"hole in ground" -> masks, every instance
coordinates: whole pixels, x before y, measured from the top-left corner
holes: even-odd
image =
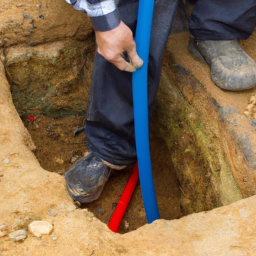
[[[78,160],[82,157],[87,150],[86,143],[86,138],[83,132],[74,138],[73,132],[78,127],[83,126],[84,118],[72,116],[56,119],[43,116],[37,116],[33,122],[24,121],[26,127],[30,133],[33,140],[37,148],[35,154],[42,167],[47,170],[58,173],[62,175]],[[181,217],[180,202],[180,193],[178,181],[171,162],[168,150],[162,138],[159,137],[157,130],[152,124],[151,126],[150,140],[151,150],[152,164],[156,193],[160,214],[161,218],[169,220]],[[106,224],[108,224],[129,177],[132,169],[128,168],[119,172],[114,171],[107,182],[99,199],[89,204],[82,205],[83,208],[88,208],[99,219]],[[132,198],[119,229],[119,233],[125,233],[134,230],[147,223],[141,193],[140,184],[137,184]]]

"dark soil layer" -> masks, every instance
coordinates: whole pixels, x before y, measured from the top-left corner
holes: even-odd
[[[30,133],[37,148],[35,154],[41,165],[46,170],[63,174],[79,159],[80,159],[87,150],[86,145],[86,140],[84,132],[75,137],[73,133],[75,129],[83,125],[84,120],[80,117],[69,116],[59,119],[55,119],[41,116],[37,116],[33,122],[25,121],[25,125]],[[161,218],[169,220],[181,217],[180,204],[180,192],[177,178],[173,169],[168,150],[163,140],[157,135],[157,131],[152,126],[150,136],[152,163],[155,186],[158,204]],[[119,171],[114,171],[107,182],[99,199],[94,202],[81,206],[88,208],[99,219],[104,223],[108,224],[129,177],[132,167]],[[140,185],[138,183],[119,230],[120,233],[125,233],[134,230],[147,223],[141,193]]]

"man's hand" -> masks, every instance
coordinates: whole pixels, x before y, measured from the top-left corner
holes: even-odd
[[[96,40],[98,47],[98,53],[102,55],[106,60],[112,63],[121,70],[129,72],[134,72],[135,70],[143,65],[143,62],[138,55],[136,51],[136,45],[134,40],[132,31],[121,21],[118,27],[108,31],[102,32],[96,30]],[[128,52],[127,53],[131,63],[128,62],[122,57],[124,52]]]

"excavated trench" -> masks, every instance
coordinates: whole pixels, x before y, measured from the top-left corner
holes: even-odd
[[[82,157],[87,150],[85,133],[82,133],[75,137],[73,133],[76,128],[83,126],[90,81],[92,71],[95,46],[95,38],[91,35],[85,43],[74,40],[67,40],[60,42],[55,42],[40,46],[20,48],[15,46],[5,51],[8,61],[5,67],[8,80],[10,84],[14,104],[20,116],[29,132],[36,147],[35,154],[41,166],[46,170],[62,175],[77,161]],[[157,128],[156,121],[152,120],[150,137],[153,171],[157,197],[161,218],[169,220],[182,217],[180,202],[181,195],[179,183],[172,162],[169,151]],[[87,208],[101,221],[108,224],[131,172],[131,167],[119,172],[113,171],[104,189],[100,198],[96,201],[80,207]],[[134,230],[147,223],[141,195],[140,185],[138,184],[119,230],[120,234]],[[28,121],[28,116],[33,116],[34,120]],[[21,55],[20,52],[27,53]],[[29,55],[29,58],[23,57]]]
[[[99,200],[83,206],[83,210],[75,209],[67,195],[64,182],[61,175],[81,157],[86,150],[86,139],[84,133],[74,138],[73,131],[83,123],[92,71],[92,66],[95,47],[93,32],[89,19],[61,0],[50,2],[41,0],[42,6],[32,0],[21,4],[16,1],[10,1],[1,7],[4,14],[1,18],[0,56],[5,68],[8,84],[2,69],[0,102],[1,112],[1,160],[0,168],[1,196],[1,228],[7,228],[0,231],[0,250],[5,255],[119,255],[126,252],[130,255],[197,255],[201,254],[222,255],[255,255],[254,225],[255,221],[255,185],[256,181],[255,166],[256,141],[254,116],[250,117],[243,115],[247,105],[254,110],[256,103],[250,100],[255,95],[255,89],[244,92],[228,92],[220,90],[211,82],[209,67],[195,60],[187,51],[189,33],[185,32],[170,36],[164,53],[162,74],[154,118],[151,123],[150,137],[154,177],[160,213],[163,219],[181,219],[172,221],[160,220],[145,226],[146,221],[139,183],[137,186],[119,232],[126,233],[144,225],[141,229],[124,235],[114,234],[98,220],[108,223],[132,169],[127,169],[119,173],[113,172]],[[57,238],[57,245],[49,235],[38,239],[29,234],[24,242],[14,244],[8,237],[9,233],[32,221],[41,219],[50,221],[54,226],[54,234]],[[43,168],[51,173],[42,170],[31,152],[34,146],[14,110],[9,93],[9,83],[16,109],[28,130],[37,148],[34,153]],[[239,42],[249,55],[255,60],[255,32],[248,40]],[[55,206],[59,214],[55,216],[50,215],[48,210]],[[35,116],[33,121],[27,122],[28,116]],[[202,211],[185,218],[179,217]]]
[[[44,169],[62,175],[87,152],[85,134],[81,133],[76,138],[73,133],[76,128],[83,126],[93,65],[95,46],[95,40],[92,34],[84,41],[70,39],[59,42],[48,43],[44,45],[22,47],[16,46],[9,48],[5,51],[7,61],[5,66],[6,72],[11,88],[14,104],[18,112],[30,134],[36,147],[35,154],[39,162]],[[169,220],[193,213],[212,209],[222,205],[235,201],[240,198],[233,196],[225,202],[220,202],[215,178],[211,177],[212,173],[201,152],[196,136],[186,122],[192,120],[190,116],[201,117],[192,108],[186,109],[183,96],[178,90],[178,85],[183,85],[183,80],[187,81],[188,72],[183,73],[178,70],[174,70],[176,75],[168,74],[178,67],[168,54],[164,54],[163,70],[155,113],[151,121],[150,136],[153,171],[157,198],[161,218]],[[107,224],[111,217],[121,195],[130,174],[131,168],[118,172],[113,172],[102,193],[101,197],[96,201],[80,207],[89,209],[98,219]],[[138,184],[119,230],[120,234],[134,230],[147,223],[141,195],[140,185]],[[197,129],[201,129],[200,120],[195,120]],[[28,116],[34,116],[34,120],[28,121]],[[189,82],[193,85],[193,81],[191,77]],[[185,116],[189,114],[189,119]]]
[[[236,102],[245,102],[252,92],[233,94],[229,94],[229,98],[225,97],[226,92],[220,91],[208,93],[208,89],[216,90],[216,86],[212,85],[209,76],[208,68],[199,62],[194,66],[195,61],[186,50],[186,45],[188,38],[188,33],[182,33],[170,37],[164,54],[162,74],[156,105],[156,110],[151,123],[151,131],[150,138],[154,177],[161,218],[170,220],[196,212],[207,211],[217,207],[229,204],[254,194],[255,174],[247,165],[240,143],[244,141],[244,136],[238,142],[233,137],[238,126],[230,127],[234,122],[229,121],[230,109],[237,109]],[[34,153],[44,169],[62,175],[87,152],[85,135],[81,133],[77,138],[73,134],[74,130],[84,124],[84,116],[91,78],[95,46],[94,35],[89,35],[85,41],[69,39],[33,46],[13,46],[5,50],[5,69],[11,88],[14,105],[28,130],[37,148]],[[99,219],[104,223],[108,223],[129,176],[131,167],[119,173],[113,172],[99,200],[81,207],[88,208]],[[123,233],[134,230],[146,223],[146,219],[139,184],[136,189],[119,231]],[[238,116],[244,123],[248,121],[244,115]],[[30,115],[36,118],[32,121],[26,120]],[[239,103],[239,114],[243,106]],[[188,69],[184,68],[191,63]]]
[[[49,171],[58,173],[62,175],[77,161],[81,158],[86,151],[86,138],[84,132],[75,137],[73,133],[77,127],[82,126],[84,117],[69,116],[56,119],[43,116],[36,116],[33,121],[24,120],[24,123],[30,134],[36,147],[35,154],[39,162],[43,168]],[[179,184],[169,156],[169,152],[163,140],[158,133],[152,122],[150,137],[153,172],[157,197],[161,218],[169,220],[180,218],[182,215],[180,208],[180,193]],[[120,197],[131,172],[132,166],[119,172],[113,171],[99,199],[91,203],[81,205],[82,208],[87,208],[99,219],[104,223],[108,224]],[[136,188],[119,230],[120,233],[125,233],[134,230],[147,223],[141,193],[140,185],[138,184]]]

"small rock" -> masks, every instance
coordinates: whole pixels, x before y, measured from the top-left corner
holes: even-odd
[[[49,209],[48,212],[49,215],[54,217],[57,216],[58,212],[57,211],[53,209]]]
[[[37,237],[41,237],[42,235],[46,235],[50,234],[53,229],[53,227],[51,223],[46,221],[32,221],[28,226],[30,232]]]
[[[129,223],[126,221],[124,221],[124,227],[126,230],[129,229]]]
[[[62,165],[64,162],[64,160],[56,157],[55,160],[55,162]]]
[[[9,227],[7,225],[0,225],[0,230],[5,230]]]
[[[79,158],[77,156],[73,156],[70,161],[72,163],[73,163]]]
[[[103,213],[103,209],[100,207],[99,206],[96,210],[98,213],[102,215]]]
[[[31,15],[25,14],[23,14],[23,18],[26,19],[32,19]]]
[[[52,240],[55,240],[53,241],[57,240],[57,237],[56,236],[52,236]]]
[[[116,206],[117,208],[117,203],[112,203],[112,210],[115,210]]]
[[[245,176],[243,179],[244,182],[247,182],[247,178]]]
[[[44,19],[44,17],[41,13],[41,15],[39,15],[39,18]]]
[[[0,56],[1,61],[4,62],[6,61],[6,59],[4,55],[2,53]]]
[[[9,237],[15,241],[19,241],[23,240],[27,238],[27,232],[24,230],[17,230],[9,234]]]
[[[11,161],[7,158],[5,158],[3,161],[4,164],[7,164]]]

